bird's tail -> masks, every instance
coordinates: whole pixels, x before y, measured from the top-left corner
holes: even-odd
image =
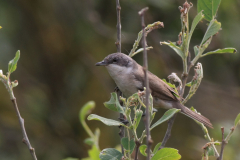
[[[209,119],[191,110],[187,107],[186,107],[179,103],[176,108],[181,109],[181,113],[182,113],[191,118],[198,121],[199,122],[200,122],[207,126],[211,128],[213,128],[213,127]]]

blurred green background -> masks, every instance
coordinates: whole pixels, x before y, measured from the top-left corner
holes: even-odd
[[[115,85],[104,67],[95,67],[95,63],[102,60],[106,55],[116,52],[116,12],[115,1],[105,0],[10,0],[6,1],[0,0],[0,25],[4,28],[0,29],[0,67],[6,74],[8,62],[14,57],[16,50],[21,50],[21,56],[17,69],[12,75],[12,80],[18,79],[19,85],[14,90],[22,116],[25,120],[25,125],[30,141],[35,149],[39,160],[60,160],[67,157],[87,158],[87,150],[91,148],[82,141],[88,137],[80,124],[78,114],[80,107],[90,100],[94,100],[97,106],[93,113],[109,118],[117,119],[118,114],[104,108],[103,102],[108,101]],[[180,30],[180,14],[178,8],[186,0],[150,0],[146,1],[140,0],[121,0],[122,40],[122,52],[129,53],[138,33],[141,29],[138,11],[145,6],[149,7],[146,17],[146,23],[152,23],[156,21],[164,21],[165,28],[151,32],[148,36],[148,45],[155,48],[149,52],[149,70],[160,77],[165,78],[174,71],[180,76],[182,72],[182,63],[180,57],[166,46],[160,46],[159,41],[177,41],[177,36]],[[230,129],[236,116],[240,111],[240,57],[238,53],[234,54],[212,55],[200,59],[204,72],[204,77],[198,91],[186,105],[193,106],[200,112],[211,120],[214,125],[214,129],[210,129],[210,135],[221,141],[221,132],[220,127],[224,125],[226,132]],[[31,156],[26,146],[21,142],[22,136],[18,120],[4,85],[0,83],[0,159],[7,160],[30,160]],[[178,149],[184,160],[193,160],[201,158],[202,146],[207,142],[204,138],[200,127],[192,120],[179,113],[173,127],[172,135],[166,146]],[[239,52],[240,22],[240,0],[222,0],[217,17],[222,24],[222,31],[215,37],[207,50],[213,50],[226,47],[235,47]],[[87,122],[93,131],[97,127],[101,129],[100,144],[101,149],[108,147],[115,147],[119,142],[117,127],[108,127],[97,121]],[[240,159],[240,131],[238,128],[226,148],[224,153],[227,159],[235,160]],[[193,46],[199,44],[206,29],[206,20],[196,27],[192,40],[191,50],[193,54]],[[167,126],[167,122],[151,132],[155,145],[162,140]],[[194,6],[190,11],[190,22],[194,18],[197,12],[196,8],[197,0],[192,0]],[[142,53],[133,58],[142,65]],[[155,119],[161,117],[165,110],[160,109]],[[193,79],[190,75],[189,80]]]

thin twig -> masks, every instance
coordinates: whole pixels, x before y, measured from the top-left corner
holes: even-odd
[[[222,141],[220,154],[218,158],[216,159],[218,160],[222,160],[223,158],[223,154],[224,148],[226,144],[226,142],[224,138],[224,127],[221,127],[222,135]]]
[[[35,155],[35,150],[31,145],[26,132],[24,124],[24,120],[21,116],[17,105],[16,99],[14,96],[11,100],[13,104],[17,114],[21,128],[23,136],[23,141],[22,139],[23,143],[25,143],[28,147],[30,152],[34,160],[37,160],[36,153]]]
[[[0,73],[0,81],[2,81],[6,88],[10,96],[10,98],[13,104],[17,114],[19,121],[23,136],[23,140],[21,141],[27,145],[30,152],[34,160],[37,160],[36,153],[35,155],[35,150],[31,145],[26,132],[24,124],[24,120],[21,116],[19,111],[16,99],[13,92],[13,88],[17,86],[18,85],[18,81],[16,80],[13,82],[11,82],[10,78],[10,74],[8,74],[8,76],[3,75],[1,71]]]
[[[138,155],[139,151],[140,143],[139,141],[135,141],[136,147],[135,152],[135,156],[134,160],[138,160]]]
[[[168,127],[163,140],[161,145],[158,150],[162,149],[162,147],[163,149],[166,144],[171,135],[171,130],[175,119],[177,115],[176,113],[168,122]]]
[[[121,53],[121,18],[120,14],[121,8],[119,0],[116,0],[116,4],[117,20],[117,26],[116,24],[117,32],[117,41],[115,43],[117,48],[117,52],[120,53]],[[118,127],[120,128],[120,131],[119,134],[121,140],[124,136],[125,138],[125,131],[123,126]],[[123,114],[121,112],[119,116],[120,121],[124,119],[125,118]],[[121,96],[122,96],[122,92],[118,89],[117,88],[118,100],[120,95]],[[121,148],[123,156],[124,154],[124,149],[121,143]]]
[[[125,137],[125,128],[123,126],[119,126],[120,131],[119,132],[120,139],[123,139],[121,138]],[[121,101],[119,97],[122,96],[122,92],[120,91],[118,87],[116,87],[115,90],[116,94],[117,92],[118,99],[120,103],[121,106],[123,106],[123,102]],[[123,120],[124,122],[126,118],[125,117],[121,112],[119,115],[119,119],[122,123]],[[124,154],[124,149],[121,143],[121,149],[123,156]]]
[[[149,99],[150,93],[149,88],[148,73],[147,75],[148,69],[148,62],[147,57],[146,42],[145,29],[144,14],[148,9],[148,7],[145,7],[147,8],[143,8],[140,12],[139,10],[139,14],[141,17],[142,31],[143,35],[142,42],[142,47],[144,48],[143,55],[143,59],[144,63],[143,66],[145,78],[146,96],[146,116],[145,125],[147,137],[146,141],[147,145],[147,160],[150,160],[150,155],[151,157],[150,150],[152,142],[150,132],[150,121],[149,104]]]
[[[117,27],[116,25],[117,29],[117,41],[115,43],[117,47],[117,52],[120,53],[121,53],[121,19],[120,15],[121,7],[119,1],[120,0],[116,0],[116,4],[117,18]]]

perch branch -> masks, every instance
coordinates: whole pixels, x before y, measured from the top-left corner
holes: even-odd
[[[227,143],[224,138],[224,127],[221,127],[222,135],[222,141],[220,154],[218,158],[216,159],[219,160],[223,160],[223,154],[224,148]]]
[[[121,8],[119,0],[116,0],[116,4],[117,18],[117,27],[116,25],[117,29],[117,41],[115,43],[117,47],[117,52],[120,53],[121,53],[121,19],[120,14]]]
[[[142,41],[142,46],[144,50],[143,51],[143,58],[144,64],[143,66],[145,78],[146,96],[146,110],[145,125],[147,137],[146,141],[147,145],[147,160],[150,160],[151,154],[150,155],[150,150],[152,142],[150,132],[150,120],[149,105],[149,101],[150,93],[149,88],[148,73],[147,75],[148,69],[148,61],[147,57],[146,42],[146,38],[145,33],[146,33],[145,29],[144,14],[148,9],[148,7],[145,7],[147,8],[143,8],[140,12],[139,10],[139,14],[141,18],[142,32],[143,36]]]

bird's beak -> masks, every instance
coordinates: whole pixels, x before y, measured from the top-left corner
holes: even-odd
[[[108,64],[106,62],[102,61],[95,64],[97,66],[106,66]]]

